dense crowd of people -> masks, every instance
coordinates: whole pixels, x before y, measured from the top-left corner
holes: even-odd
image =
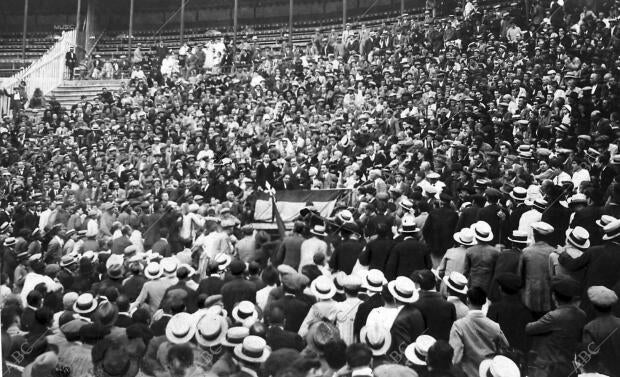
[[[620,33],[617,2],[529,1],[527,19],[521,5],[481,11],[475,0],[468,1],[452,15],[418,22],[406,15],[377,29],[354,25],[323,35],[318,29],[305,47],[263,48],[250,36],[235,47],[219,40],[210,42],[212,67],[206,67],[202,45],[171,51],[162,44],[132,63],[130,79],[116,92],[107,91],[67,109],[50,97],[41,119],[28,119],[18,105],[0,124],[0,294],[3,376],[234,376],[287,377],[310,376],[470,376],[620,376],[620,306],[620,143]],[[258,195],[288,190],[344,189],[351,193],[347,201],[338,201],[330,214],[309,201],[288,232],[277,234],[255,228],[253,212]]]

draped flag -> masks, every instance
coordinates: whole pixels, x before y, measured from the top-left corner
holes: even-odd
[[[299,211],[306,207],[306,202],[312,202],[315,208],[322,216],[326,217],[330,216],[334,209],[338,199],[347,194],[351,190],[341,189],[333,190],[294,190],[278,191],[274,193],[264,192],[257,193],[257,198],[254,211],[254,220],[258,222],[271,222],[275,219],[277,223],[279,216],[282,222],[293,222],[299,215]]]

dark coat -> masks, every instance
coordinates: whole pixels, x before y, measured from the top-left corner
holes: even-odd
[[[432,265],[429,249],[425,244],[412,238],[408,238],[396,244],[390,252],[385,271],[386,280],[392,280],[399,276],[404,276],[409,277],[413,271],[424,269],[430,269]],[[449,239],[452,240],[452,234]]]
[[[301,352],[305,348],[305,343],[299,334],[295,332],[286,330],[278,326],[272,326],[267,329],[266,334],[266,341],[273,351],[283,348],[291,348]]]
[[[21,329],[24,331],[31,331],[34,326],[36,321],[35,318],[35,311],[34,309],[30,307],[26,307],[23,311],[20,319],[21,325]]]
[[[128,299],[132,302],[136,300],[139,295],[143,285],[148,279],[142,275],[135,275],[128,278],[123,284],[123,291],[125,295],[127,295]]]
[[[123,255],[126,247],[132,245],[132,243],[127,236],[123,235],[123,236],[113,240],[111,250],[112,254],[118,254]]]
[[[310,310],[311,304],[301,299],[289,294],[285,294],[283,297],[273,301],[272,305],[280,308],[284,311],[285,321],[285,330],[294,332],[298,332],[303,321]]]
[[[513,249],[503,249],[498,255],[496,260],[494,272],[489,291],[489,300],[494,301],[500,299],[500,295],[499,286],[495,278],[497,276],[502,273],[507,272],[518,274],[520,273],[519,268],[520,259],[522,254],[519,250]]]
[[[392,336],[392,343],[391,350],[388,354],[392,355],[392,352],[396,352],[401,356],[407,346],[414,342],[418,336],[424,333],[426,325],[422,314],[415,304],[408,304],[403,307],[397,316],[390,331]]]
[[[197,290],[197,294],[205,293],[209,296],[219,294],[221,293],[221,289],[225,282],[220,277],[216,276],[210,276],[200,282]]]
[[[596,344],[599,350],[598,354],[593,355],[592,364],[596,365],[595,370],[601,373],[611,376],[620,376],[620,348],[620,333],[617,331],[620,327],[620,318],[612,315],[603,315],[590,322],[585,326],[583,334],[583,343],[588,344]]]
[[[519,222],[522,215],[529,210],[530,210],[530,207],[524,204],[520,204],[512,210],[509,216],[510,232],[511,232],[518,229],[519,227]]]
[[[459,231],[464,228],[468,228],[478,220],[478,215],[481,207],[473,206],[463,210],[460,215],[456,226],[455,231]]]
[[[491,204],[479,210],[478,221],[486,221],[490,226],[493,232],[493,239],[490,244],[494,245],[500,243],[505,243],[506,238],[510,233],[510,229],[511,225],[509,219],[509,215],[505,209],[495,204]],[[503,220],[498,214],[500,211],[504,213],[505,217]]]
[[[420,291],[419,299],[415,302],[415,306],[419,309],[423,317],[426,328],[425,334],[433,336],[434,338],[448,341],[451,327],[456,318],[456,313],[455,306],[445,300],[439,292],[425,291]]]
[[[525,353],[527,352],[527,338],[525,334],[525,327],[528,323],[533,321],[532,315],[528,308],[522,303],[520,294],[505,296],[500,300],[491,304],[488,310],[487,317],[499,324],[501,329],[505,335],[511,347]]]
[[[589,206],[578,211],[574,215],[573,220],[570,226],[573,228],[580,226],[584,228],[588,231],[590,236],[589,238],[592,246],[596,246],[601,244],[603,235],[602,228],[596,224],[596,220],[599,220],[603,213],[603,208],[596,206]]]
[[[559,255],[559,263],[570,271],[577,271],[585,268],[585,279],[582,285],[582,307],[590,314],[592,314],[587,293],[587,289],[592,286],[597,286],[601,285],[613,289],[614,285],[619,281],[618,276],[618,272],[620,268],[620,252],[619,254],[620,244],[613,242],[608,242],[603,245],[591,247],[585,251],[582,255],[577,258],[573,258],[565,252]]]
[[[382,271],[385,271],[390,252],[395,243],[394,239],[388,238],[377,238],[368,243],[359,257],[360,264],[364,266],[368,266],[368,269],[378,269]]]
[[[183,299],[185,306],[185,311],[189,313],[194,313],[197,309],[197,292],[192,289],[188,287],[185,281],[180,281],[175,284],[167,288],[162,300],[161,304],[162,308],[166,301],[166,299],[171,291],[180,289],[186,292],[187,296]]]
[[[423,233],[424,239],[433,254],[437,256],[443,256],[448,248],[452,247],[454,242],[452,238],[458,221],[458,215],[452,208],[444,207],[433,209],[429,214],[423,229]]]
[[[551,236],[548,242],[551,246],[563,246],[565,242],[565,234],[569,224],[570,216],[570,210],[561,206],[558,202],[548,208],[543,214],[541,221],[546,222],[554,227],[554,231]]]
[[[115,326],[123,328],[127,328],[128,327],[134,323],[132,318],[129,315],[120,313],[119,314],[115,322]]]
[[[235,305],[240,302],[246,300],[255,303],[256,297],[256,286],[255,284],[240,277],[236,277],[222,286],[221,293],[223,297],[223,304],[228,313],[231,313]]]
[[[329,261],[329,265],[333,271],[344,271],[347,275],[351,273],[363,248],[362,244],[359,240],[351,239],[346,239],[335,249],[333,254]]]
[[[354,321],[354,333],[358,335],[362,329],[366,324],[367,319],[371,311],[376,308],[384,306],[385,302],[383,297],[382,297],[381,293],[376,293],[365,301],[361,303],[358,307]]]
[[[533,337],[532,342],[532,350],[536,352],[537,357],[534,363],[537,365],[546,366],[546,376],[551,371],[562,367],[566,365],[570,367],[573,357],[582,338],[582,331],[586,323],[586,314],[580,309],[572,305],[563,305],[554,310],[547,313],[537,321],[527,324],[526,329],[526,334]]]

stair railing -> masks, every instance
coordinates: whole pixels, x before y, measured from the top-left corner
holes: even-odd
[[[27,95],[30,99],[36,88],[40,88],[44,95],[50,92],[63,82],[66,70],[65,61],[65,55],[69,50],[70,47],[76,47],[76,41],[77,34],[75,30],[65,31],[60,38],[42,57],[38,59],[29,66],[21,70],[10,78],[4,81],[0,87],[0,93],[9,95],[0,95],[0,115],[8,115],[11,109],[11,98],[14,88],[19,86],[21,82],[25,82]]]

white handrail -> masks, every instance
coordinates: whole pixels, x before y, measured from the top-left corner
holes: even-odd
[[[75,47],[77,34],[76,30],[64,31],[61,37],[43,56],[2,83],[0,90],[6,90],[10,95],[13,91],[13,88],[17,87],[23,80],[26,84],[26,93],[30,99],[36,88],[40,88],[44,95],[50,92],[63,82],[65,71],[65,55],[70,47]],[[4,115],[9,114],[11,98],[7,96],[0,96],[0,114]]]

